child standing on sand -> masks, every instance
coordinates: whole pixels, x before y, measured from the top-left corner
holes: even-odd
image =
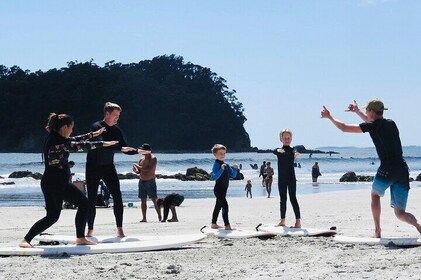
[[[226,196],[229,184],[229,177],[235,178],[237,176],[238,168],[237,164],[230,166],[224,162],[226,154],[226,147],[221,144],[215,144],[211,149],[213,154],[216,159],[213,166],[212,171],[212,176],[215,181],[214,192],[216,199],[215,207],[214,208],[212,218],[211,228],[217,229],[218,228],[223,228],[217,224],[217,219],[222,208],[222,216],[224,221],[225,229],[228,230],[233,230],[229,223],[228,214],[229,209],[227,199],[226,201]]]
[[[278,186],[280,197],[280,205],[281,219],[277,226],[285,226],[286,207],[287,195],[288,190],[290,200],[294,211],[296,220],[294,227],[299,229],[301,226],[301,221],[300,210],[298,202],[296,196],[296,179],[294,167],[294,160],[299,154],[298,152],[294,151],[294,149],[290,147],[292,140],[292,134],[291,130],[287,129],[283,129],[280,134],[280,141],[282,142],[283,146],[280,148],[275,149],[273,153],[277,156],[278,162]]]
[[[252,186],[250,178],[248,181],[247,179],[247,183],[245,187],[246,193],[246,195],[247,199],[249,194],[250,194],[250,198],[252,198],[252,194],[251,192]]]

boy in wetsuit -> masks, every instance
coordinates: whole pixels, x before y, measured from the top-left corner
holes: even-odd
[[[280,134],[280,141],[282,142],[283,146],[280,148],[275,149],[273,153],[277,156],[278,162],[278,186],[280,197],[280,205],[281,219],[277,226],[285,226],[287,191],[288,191],[289,196],[294,212],[296,220],[294,227],[297,228],[301,228],[301,221],[300,210],[298,202],[296,196],[296,179],[294,167],[294,162],[295,158],[299,155],[290,145],[292,141],[292,132],[288,129],[283,129]]]
[[[164,208],[164,214],[163,218],[161,222],[167,222],[165,221],[172,222],[178,222],[178,219],[175,207],[181,205],[184,200],[184,196],[181,195],[176,193],[171,193],[173,194],[168,195],[163,199],[161,198],[157,200],[157,204],[159,209]],[[169,212],[170,209],[172,214],[172,219],[167,220]]]
[[[215,144],[211,150],[213,154],[216,159],[213,166],[212,171],[212,176],[215,180],[214,192],[216,199],[215,207],[214,208],[212,217],[211,228],[215,229],[223,227],[217,224],[217,220],[219,213],[222,208],[222,216],[224,221],[225,229],[228,230],[233,230],[229,222],[228,215],[229,208],[226,196],[229,184],[229,177],[235,178],[237,176],[238,168],[237,164],[230,166],[224,162],[226,154],[226,147],[221,144]]]
[[[368,132],[373,141],[381,163],[378,169],[373,182],[371,194],[371,207],[375,228],[374,237],[381,238],[381,233],[380,219],[381,209],[380,197],[384,196],[386,189],[390,187],[391,197],[391,207],[394,208],[394,213],[398,219],[412,225],[421,233],[421,226],[415,217],[410,213],[406,212],[406,206],[410,187],[409,184],[409,174],[408,167],[403,158],[403,153],[398,128],[393,120],[383,118],[384,107],[383,102],[379,99],[371,99],[365,107],[365,113],[361,111],[355,101],[348,106],[348,111],[356,113],[364,122],[360,124],[347,124],[334,118],[330,113],[328,109],[324,106],[320,117],[329,119],[337,128],[344,132],[361,133]]]

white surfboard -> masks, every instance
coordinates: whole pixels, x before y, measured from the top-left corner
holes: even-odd
[[[359,237],[354,237],[339,235],[334,237],[334,241],[339,242],[337,243],[354,244],[376,245],[393,246],[404,247],[421,246],[421,239],[419,238],[381,238]]]
[[[112,253],[119,253],[140,252],[180,248],[184,246],[193,244],[207,237],[206,235],[198,233],[200,234],[175,235],[169,236],[163,236],[159,239],[153,240],[113,243],[102,243],[95,245],[64,245],[42,246],[35,246],[32,248],[8,247],[0,247],[0,255],[5,256],[22,256],[45,255],[80,255],[89,254]]]
[[[279,226],[272,224],[259,224],[256,228],[258,231],[274,233],[275,234],[283,236],[321,236],[326,237],[333,236],[337,233],[336,231],[336,227],[332,227],[329,229],[304,228],[294,228],[286,226]]]
[[[162,236],[133,236],[121,237],[111,236],[101,235],[103,236],[86,237],[87,239],[96,243],[110,243],[133,242],[150,240],[154,240],[162,238]],[[45,234],[45,233],[35,237],[34,240],[41,242],[46,242],[48,243],[53,242],[57,242],[63,244],[75,244],[76,237],[72,235],[63,235]]]
[[[266,239],[266,238],[270,238],[276,236],[276,234],[266,232],[262,232],[251,230],[235,229],[235,230],[215,229],[213,229],[207,226],[204,226],[199,230],[209,236],[212,236],[220,238],[235,239],[250,238],[254,237]]]

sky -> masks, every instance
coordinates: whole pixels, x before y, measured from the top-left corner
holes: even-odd
[[[215,0],[209,1],[187,0],[148,1],[136,0],[80,0],[68,1],[42,0],[36,1],[14,0],[0,2],[0,64],[9,67],[17,65],[23,69],[33,71],[66,67],[68,61],[86,62],[92,59],[99,67],[112,60],[123,63],[135,63],[158,56],[175,54],[183,57],[185,61],[206,67],[226,80],[230,90],[236,89],[236,96],[243,105],[246,118],[245,128],[251,138],[251,145],[263,149],[279,147],[279,131],[286,127],[293,131],[293,145],[301,144],[309,148],[341,146],[372,147],[372,143],[368,134],[343,134],[327,120],[319,118],[322,105],[328,107],[334,117],[348,123],[358,123],[362,121],[356,114],[344,112],[348,105],[355,100],[362,107],[369,99],[380,98],[389,109],[384,115],[397,123],[403,145],[421,145],[420,121],[421,90],[421,1],[385,0],[304,0],[300,1],[272,0],[259,1],[237,0]]]

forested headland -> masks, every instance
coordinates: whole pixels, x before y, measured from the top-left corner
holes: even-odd
[[[40,152],[46,135],[44,128],[49,114],[53,112],[70,114],[75,120],[74,135],[88,132],[92,122],[103,119],[103,104],[108,101],[118,103],[123,109],[119,123],[127,138],[129,145],[136,147],[144,143],[150,143],[154,151],[169,152],[209,152],[213,144],[221,143],[227,146],[230,151],[251,151],[250,138],[243,125],[246,120],[242,103],[235,97],[236,91],[228,88],[226,80],[214,73],[208,68],[184,62],[183,57],[172,55],[164,56],[125,65],[111,60],[102,67],[92,62],[70,62],[64,68],[32,72],[28,70],[22,70],[19,66],[7,67],[0,64],[0,107],[1,111],[0,126],[1,133],[0,142],[0,152]]]

